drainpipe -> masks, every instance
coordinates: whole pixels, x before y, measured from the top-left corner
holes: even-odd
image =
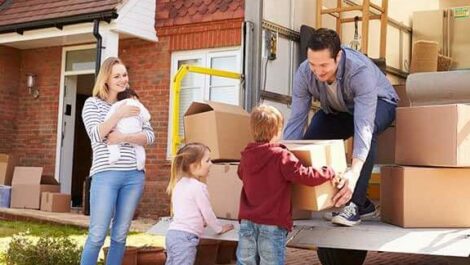
[[[101,60],[102,42],[102,37],[99,33],[99,27],[100,19],[95,19],[94,21],[93,34],[97,41],[96,54],[95,74],[95,79],[97,78],[100,68],[101,64]]]

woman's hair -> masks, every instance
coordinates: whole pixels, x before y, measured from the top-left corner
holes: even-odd
[[[250,118],[250,124],[251,130],[253,137],[256,142],[268,142],[274,137],[279,134],[283,127],[283,117],[280,111],[274,107],[262,104],[252,110]]]
[[[206,145],[199,143],[189,143],[180,149],[179,149],[176,155],[173,159],[171,167],[171,174],[169,183],[166,191],[170,196],[177,182],[185,175],[192,177],[190,170],[190,165],[196,163],[200,163],[204,156],[205,152],[210,150]]]
[[[102,64],[94,85],[93,92],[93,96],[96,96],[103,100],[107,98],[109,91],[108,85],[106,83],[111,75],[112,75],[112,69],[114,65],[119,64],[124,65],[120,59],[116,57],[108,57]]]

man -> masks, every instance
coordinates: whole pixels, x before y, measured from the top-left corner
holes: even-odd
[[[368,57],[357,51],[342,46],[339,37],[335,31],[321,28],[315,31],[308,45],[307,58],[298,68],[294,80],[291,115],[284,131],[284,139],[346,139],[354,135],[352,166],[344,173],[345,185],[333,199],[337,207],[345,205],[339,213],[332,213],[331,221],[336,224],[347,226],[353,226],[359,224],[365,218],[376,214],[375,205],[366,196],[368,182],[372,172],[376,151],[376,137],[394,122],[396,105],[399,99],[394,89],[383,73]],[[321,108],[313,117],[304,135],[304,129],[310,109],[312,99],[321,101]]]

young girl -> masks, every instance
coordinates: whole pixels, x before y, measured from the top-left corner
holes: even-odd
[[[202,234],[206,224],[219,234],[224,233],[234,228],[231,224],[220,225],[211,207],[208,194],[207,186],[200,180],[207,177],[211,164],[210,155],[210,151],[208,147],[199,143],[189,143],[179,150],[173,161],[170,181],[166,192],[171,195],[173,214],[173,219],[166,236],[167,265],[171,265],[175,264],[179,265],[186,264],[190,265],[194,264],[197,252],[196,248],[199,242],[199,238]]]

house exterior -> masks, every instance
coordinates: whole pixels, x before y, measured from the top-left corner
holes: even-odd
[[[244,0],[65,0],[61,1],[45,0],[28,1],[22,0],[0,0],[0,152],[17,156],[17,165],[43,167],[45,175],[53,175],[61,184],[61,191],[72,194],[73,205],[80,206],[84,179],[87,177],[91,159],[91,150],[80,116],[84,100],[91,95],[97,61],[101,61],[110,56],[119,56],[128,68],[130,83],[152,115],[151,123],[156,135],[156,142],[147,148],[146,179],[145,192],[139,207],[139,215],[149,217],[165,216],[169,214],[169,199],[165,192],[170,170],[169,152],[171,117],[171,77],[180,65],[186,63],[241,72],[241,40],[244,15]],[[241,101],[239,83],[190,74],[183,80],[180,116],[192,100],[208,99],[222,101],[236,104]],[[28,88],[27,79],[34,79],[34,87]],[[101,38],[101,48],[97,48]]]

